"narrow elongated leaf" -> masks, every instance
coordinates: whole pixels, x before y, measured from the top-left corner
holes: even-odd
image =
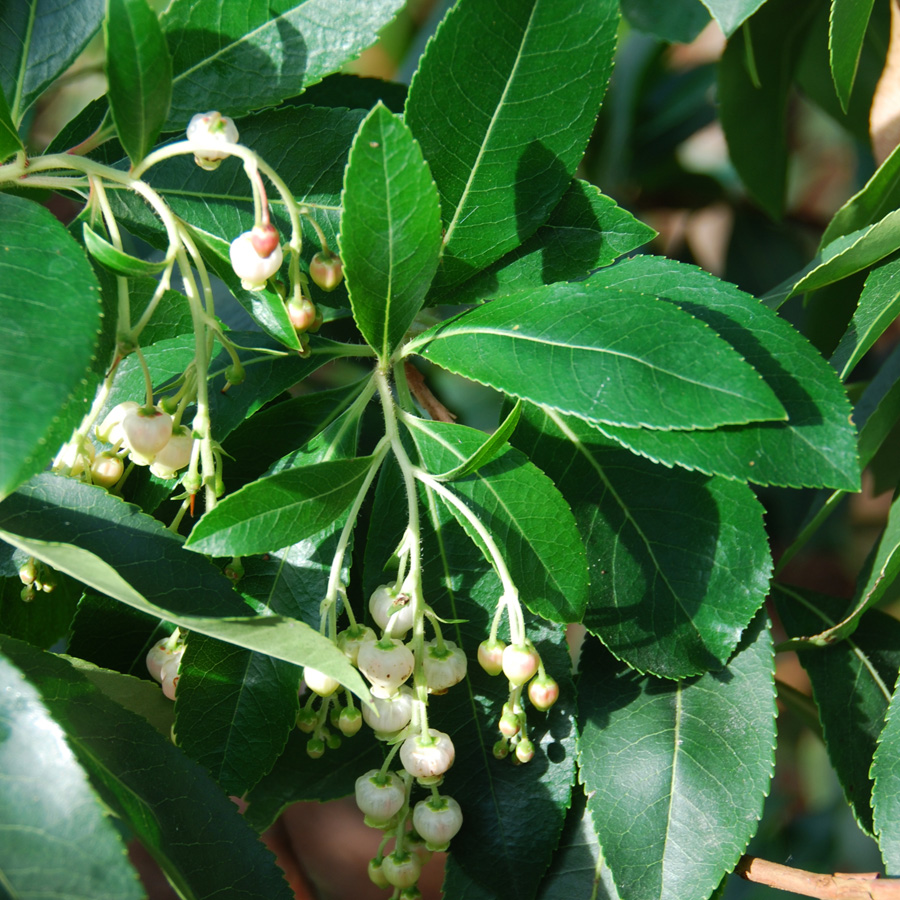
[[[135,871],[128,865],[124,844],[67,743],[64,732],[52,718],[35,687],[27,681],[21,671],[5,658],[0,656],[0,767],[4,773],[0,783],[0,808],[4,809],[0,825],[0,882],[5,896],[25,898],[51,894],[61,897],[94,897],[106,900],[140,900],[144,895]]]
[[[583,673],[579,697],[580,736],[579,765],[595,828],[622,900],[682,900],[709,896],[727,872],[732,870],[755,830],[773,770],[775,734],[774,660],[765,614],[761,611],[725,670],[670,684],[616,666],[600,647],[590,646],[583,655]]]
[[[342,199],[344,210],[341,222],[341,254],[354,317],[364,338],[384,360],[388,359],[420,310],[438,264],[441,248],[440,206],[437,191],[419,147],[405,123],[379,102],[362,124],[350,152]]]
[[[186,544],[189,549],[212,555],[247,555],[275,550],[297,542],[318,532],[349,508],[375,463],[373,456],[348,460],[335,460],[284,471],[252,483],[227,497],[197,523]]]
[[[873,6],[874,0],[831,0],[831,11],[829,33],[829,48],[830,62],[835,88],[843,110],[847,111],[855,79],[864,38]]]
[[[730,38],[739,27],[762,6],[765,0],[701,0],[716,20],[726,37]]]
[[[748,295],[698,269],[659,257],[644,256],[626,260],[591,277],[590,284],[666,297],[708,325],[723,338],[757,370],[781,402],[789,417],[786,422],[754,423],[737,428],[729,427],[708,431],[680,431],[662,432],[605,425],[598,426],[602,433],[651,460],[678,465],[739,480],[790,486],[824,486],[857,491],[860,480],[855,431],[850,420],[851,409],[841,385],[819,353],[788,323]]]
[[[91,229],[87,222],[84,222],[82,231],[85,247],[94,259],[117,274],[132,277],[149,277],[159,273],[165,266],[165,262],[152,262],[137,258],[118,249]]]
[[[239,600],[227,579],[212,566],[185,552],[180,539],[155,520],[103,490],[58,476],[42,475],[0,503],[0,537],[12,545],[104,593],[158,619],[165,619],[182,627],[298,665],[311,664],[340,681],[360,696],[369,697],[360,675],[330,641],[302,622],[279,616],[248,617],[249,608]]]
[[[107,0],[107,11],[104,26],[109,103],[119,139],[134,164],[139,163],[151,150],[168,115],[172,91],[172,60],[157,16],[145,0]]]
[[[875,752],[871,774],[874,781],[872,796],[874,811],[874,824],[882,857],[888,874],[895,877],[900,871],[900,754],[897,749],[900,745],[900,699],[900,690],[895,688],[886,716],[885,726],[879,738],[878,746]]]
[[[104,0],[24,0],[4,3],[0,10],[0,87],[7,100],[13,125],[18,128],[26,112],[49,85],[68,68],[101,26],[104,12]]]
[[[896,276],[900,270],[900,259],[891,259],[873,269],[868,275],[856,309],[849,325],[831,359],[831,364],[839,373],[842,380],[846,379],[858,363],[900,313],[900,290]]]
[[[44,703],[64,730],[69,743],[106,803],[124,821],[155,858],[184,900],[205,900],[230,894],[253,900],[288,900],[292,895],[272,855],[240,817],[237,809],[198,765],[189,760],[143,718],[115,703],[93,685],[87,675],[61,659],[0,635],[0,648],[40,691]],[[55,850],[49,853],[46,847],[39,865],[42,871]],[[57,799],[66,799],[65,793],[57,793]],[[34,765],[33,746],[29,764]]]
[[[524,243],[461,285],[445,291],[432,293],[432,302],[473,303],[560,281],[580,281],[593,270],[610,264],[617,258],[638,248],[655,236],[655,231],[618,206],[595,186],[576,179],[553,210],[547,222]]]
[[[666,470],[617,447],[581,421],[526,406],[513,440],[541,469],[551,476],[572,508],[585,543],[591,570],[591,595],[584,623],[614,654],[635,668],[672,678],[684,677],[722,666],[734,650],[743,631],[765,599],[771,565],[760,505],[747,485],[679,470]]]
[[[501,736],[494,726],[509,695],[506,679],[489,677],[474,661],[477,644],[487,636],[496,605],[502,592],[498,579],[478,549],[448,511],[427,490],[421,493],[425,510],[421,522],[424,595],[439,617],[453,622],[441,625],[442,634],[462,648],[470,660],[467,679],[429,702],[429,725],[449,733],[456,748],[456,759],[441,788],[460,802],[464,819],[462,829],[453,840],[455,868],[463,867],[465,892],[455,890],[453,867],[448,873],[445,895],[506,900],[531,900],[548,865],[562,829],[575,778],[573,718],[574,688],[568,675],[570,666],[561,628],[543,625],[526,614],[527,635],[534,641],[549,672],[560,682],[560,701],[546,714],[527,709],[529,735],[537,751],[529,765],[518,766],[495,758],[491,749]],[[382,471],[366,545],[364,586],[367,593],[386,580],[383,567],[404,533],[406,498],[398,467],[389,465]],[[499,633],[507,640],[505,623]]]
[[[261,654],[224,644],[202,635],[190,635],[181,666],[177,694],[175,729],[176,741],[190,757],[204,765],[227,794],[241,796],[269,771],[283,750],[294,726],[299,705],[298,694],[300,668]]]
[[[800,57],[799,48],[806,37],[810,21],[818,5],[813,0],[768,0],[745,28],[731,37],[721,58],[718,79],[719,114],[728,144],[730,158],[751,195],[774,218],[779,218],[783,210],[788,159],[786,115],[791,83]],[[747,64],[748,40],[752,40],[752,57],[757,64],[752,74]]]
[[[22,143],[11,117],[7,101],[0,87],[0,163],[4,162],[8,157],[23,149]]]
[[[841,236],[859,230],[880,220],[900,204],[900,147],[897,147],[883,162],[862,189],[845,203],[834,216],[826,228],[819,247],[823,248]]]
[[[869,834],[873,833],[871,765],[900,666],[900,621],[873,609],[862,621],[852,637],[828,647],[810,648],[798,655],[810,678],[829,756],[858,823]],[[846,601],[779,586],[775,594],[779,615],[790,637],[820,632],[838,622],[846,610]]]
[[[731,347],[695,318],[656,298],[574,284],[552,286],[497,299],[430,330],[407,344],[407,352],[416,352],[440,366],[513,395],[591,420],[634,427],[693,429],[785,418],[783,407],[761,377]]]
[[[79,384],[89,374],[101,325],[100,291],[95,275],[81,248],[48,211],[29,200],[6,194],[0,196],[0,219],[3,223],[2,252],[0,256],[0,382],[0,420],[4,423],[0,439],[0,499],[50,463],[62,440],[66,440],[87,410],[72,399],[80,399]],[[40,336],[39,347],[35,342],[35,334]]]
[[[174,72],[172,104],[166,127],[172,131],[184,127],[195,112],[214,108],[227,115],[239,116],[261,107],[275,105],[339,69],[376,41],[378,31],[395,16],[403,0],[371,0],[363,5],[351,0],[288,0],[237,7],[224,0],[176,0],[167,9],[161,20],[173,59]]]
[[[474,473],[453,483],[448,490],[461,497],[496,541],[524,602],[532,612],[557,622],[579,621],[583,615],[588,589],[588,568],[583,545],[570,510],[549,479],[516,450],[509,448]],[[451,465],[465,461],[484,443],[482,433],[461,426],[408,418],[406,422],[428,470],[446,471]],[[471,524],[455,505],[439,494],[440,499],[481,548],[483,543]]]
[[[443,482],[465,477],[476,472],[485,464],[502,452],[509,438],[517,425],[521,410],[521,401],[517,401],[504,420],[492,434],[486,438],[479,448],[460,464],[444,473],[434,476],[436,480]]]
[[[541,225],[566,190],[587,143],[611,71],[618,20],[618,4],[612,0],[463,0],[450,11],[427,49],[410,87],[405,116],[431,167],[441,197],[445,250],[436,284],[453,286],[496,260],[529,237]],[[446,77],[450,70],[466,72],[465,80]]]

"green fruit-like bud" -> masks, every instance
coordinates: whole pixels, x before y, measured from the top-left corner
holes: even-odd
[[[296,717],[296,724],[299,729],[306,733],[311,733],[315,730],[318,719],[317,713],[313,710],[309,708],[301,708]]]
[[[307,743],[306,750],[309,757],[315,759],[321,758],[325,751],[325,743],[319,738],[313,735]]]
[[[320,251],[313,256],[310,265],[310,276],[316,285],[326,292],[333,291],[341,282],[343,278],[342,263],[338,256],[328,251]]]
[[[344,735],[349,737],[355,735],[360,730],[363,720],[360,710],[354,707],[347,707],[341,710],[337,726]]]

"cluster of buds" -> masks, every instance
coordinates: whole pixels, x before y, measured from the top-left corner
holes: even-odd
[[[178,471],[189,464],[192,452],[193,437],[189,429],[183,426],[175,427],[171,416],[159,407],[146,408],[134,401],[126,401],[115,406],[95,431],[99,440],[114,446],[99,458],[104,465],[92,467],[92,477],[94,481],[108,487],[116,483],[122,473],[122,456],[127,455],[136,465],[149,466],[153,474],[165,479],[175,478]]]
[[[25,563],[18,569],[18,574],[23,586],[20,596],[24,602],[30,602],[34,600],[38,592],[50,593],[56,586],[55,574],[52,569],[33,557],[29,557]]]
[[[528,681],[528,696],[533,706],[540,711],[547,711],[559,697],[559,684],[546,673],[538,652],[530,642],[508,645],[496,638],[484,640],[478,647],[478,660],[483,669],[490,675],[504,674],[509,682],[509,696],[503,708],[498,727],[502,736],[493,749],[494,755],[499,759],[507,757],[511,752],[516,763],[527,763],[534,757],[535,748],[527,733],[527,715],[522,702],[523,689]]]
[[[151,676],[160,683],[165,696],[171,700],[175,700],[177,684],[180,678],[179,669],[185,646],[177,628],[170,637],[157,643],[151,648],[146,657],[146,666]]]

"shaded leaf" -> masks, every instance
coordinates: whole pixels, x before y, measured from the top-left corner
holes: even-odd
[[[790,486],[827,486],[847,490],[858,490],[859,480],[855,431],[850,420],[851,409],[840,382],[815,348],[785,321],[750,296],[696,268],[654,256],[643,256],[623,261],[592,276],[589,284],[654,295],[669,300],[708,325],[758,371],[786,410],[788,421],[750,424],[707,431],[656,431],[600,425],[602,433],[649,459],[752,482]]]
[[[895,688],[886,716],[885,727],[881,733],[873,761],[871,774],[874,781],[872,796],[874,811],[874,824],[882,857],[888,875],[895,876],[900,872],[900,789],[900,755],[897,750],[900,745],[900,715],[898,711],[898,692]]]
[[[8,157],[23,149],[22,143],[11,117],[8,104],[1,88],[0,91],[0,163],[4,162]]]
[[[441,195],[445,251],[435,284],[452,287],[496,260],[529,237],[544,221],[566,190],[585,149],[611,71],[618,21],[618,4],[612,0],[528,0],[513,5],[506,0],[463,0],[451,9],[428,46],[411,84],[404,118],[422,147]],[[466,72],[465,80],[447,76],[450,71]]]
[[[172,60],[157,16],[145,0],[108,0],[104,28],[109,104],[119,139],[134,165],[138,164],[151,150],[168,115],[172,91]]]
[[[363,336],[382,358],[387,360],[419,312],[437,267],[441,249],[440,207],[436,188],[420,149],[405,123],[379,102],[363,122],[350,152],[342,198],[344,210],[341,220],[341,255],[354,318]]]
[[[595,643],[585,648],[579,694],[579,766],[595,828],[622,900],[682,900],[686,897],[707,897],[734,867],[756,828],[773,769],[775,736],[774,659],[765,614],[760,612],[725,669],[694,679],[666,683],[617,666]]]
[[[705,325],[665,301],[632,293],[616,293],[587,285],[560,284],[499,298],[433,328],[406,344],[406,352],[415,352],[444,368],[526,400],[595,421],[637,427],[690,429],[785,418],[782,406],[754,369]],[[660,404],[660,394],[665,394],[668,402]]]
[[[81,592],[81,586],[66,576],[53,572],[52,579],[55,583],[51,592],[37,591],[32,601],[25,602],[22,597],[23,583],[16,577],[0,579],[0,631],[47,650],[67,635]],[[22,553],[22,563],[26,559]]]
[[[831,10],[829,34],[830,63],[836,89],[842,108],[846,112],[854,84],[861,51],[874,0],[831,0]]]
[[[707,7],[712,15],[716,20],[726,37],[730,37],[740,26],[762,6],[765,0],[714,0],[702,0],[703,4]]]
[[[4,221],[0,257],[0,379],[4,385],[0,398],[0,420],[4,423],[0,439],[0,499],[36,473],[44,469],[87,411],[81,404],[80,383],[90,372],[101,324],[100,289],[85,254],[51,213],[29,200],[3,193],[0,197],[0,220]],[[38,348],[34,336],[41,335]]]
[[[193,114],[211,107],[226,115],[239,116],[301,93],[305,87],[342,68],[376,40],[378,31],[392,19],[402,5],[401,0],[371,0],[363,5],[351,0],[278,0],[272,3],[234,6],[225,0],[174,0],[161,18],[173,60],[174,75],[172,105],[166,126],[170,131],[185,127]]]
[[[622,0],[621,6],[623,14],[631,25],[638,30],[651,34],[668,42],[690,43],[709,22],[709,13],[700,0],[640,0]]]
[[[3,839],[0,843],[0,879],[7,897],[35,897],[52,893],[60,897],[95,897],[101,900],[137,900],[145,895],[135,873],[127,861],[124,845],[68,744],[62,728],[54,721],[35,687],[26,680],[21,671],[5,658],[0,657],[0,768],[0,805],[4,809],[2,825]],[[5,651],[8,638],[0,637]]]
[[[679,470],[667,470],[623,450],[580,421],[526,406],[513,440],[552,479],[571,506],[586,546],[591,574],[591,597],[583,622],[618,657],[638,669],[676,679],[721,666],[733,652],[745,628],[767,595],[771,563],[760,505],[747,485]]]

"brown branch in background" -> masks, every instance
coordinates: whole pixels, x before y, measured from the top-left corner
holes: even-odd
[[[425,382],[424,377],[409,361],[405,361],[404,368],[408,384],[412,395],[419,404],[434,420],[447,423],[453,423],[457,417],[444,406],[432,393]]]
[[[746,880],[762,884],[784,891],[821,900],[900,900],[900,879],[883,878],[877,873],[864,873],[852,874],[836,873],[832,875],[812,873],[749,856],[743,856],[735,869],[735,873]]]

